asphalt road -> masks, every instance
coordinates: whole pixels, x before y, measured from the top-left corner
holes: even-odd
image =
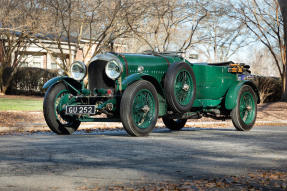
[[[101,186],[105,187],[110,185],[152,183],[156,182],[169,181],[173,182],[192,179],[217,176],[236,175],[241,175],[261,169],[274,169],[287,170],[287,127],[255,127],[251,132],[237,132],[233,128],[215,129],[205,129],[191,128],[178,132],[171,132],[165,129],[155,130],[149,137],[139,138],[130,137],[123,131],[93,132],[89,134],[82,133],[70,136],[60,136],[50,133],[39,133],[28,135],[10,135],[0,136],[0,190],[8,191],[61,190],[76,190]]]

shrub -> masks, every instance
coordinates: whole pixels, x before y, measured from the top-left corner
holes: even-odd
[[[57,72],[49,70],[38,68],[24,67],[26,68],[19,68],[17,72],[15,73],[11,82],[7,90],[6,94],[19,95],[36,95],[40,96],[44,95],[45,92],[43,88],[42,88],[45,83],[50,79],[56,76],[57,76]],[[5,79],[8,79],[6,75],[10,75],[11,73],[11,69],[7,68],[4,73],[3,78],[4,83],[5,83]]]
[[[259,91],[261,103],[271,102],[280,101],[281,97],[281,91],[282,83],[280,79],[281,78],[271,77],[259,76],[255,76],[255,78],[253,81],[257,86]]]

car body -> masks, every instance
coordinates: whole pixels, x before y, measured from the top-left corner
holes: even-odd
[[[257,87],[247,78],[250,76],[249,65],[237,64],[232,62],[218,63],[191,63],[181,56],[175,53],[162,53],[151,52],[143,54],[107,53],[98,55],[92,58],[87,67],[84,63],[78,61],[72,64],[71,69],[72,77],[60,76],[49,80],[44,86],[47,90],[44,101],[44,115],[49,128],[59,134],[71,134],[76,130],[81,122],[122,122],[124,127],[131,136],[147,136],[155,126],[157,119],[162,118],[167,127],[172,130],[178,130],[182,128],[188,119],[196,119],[207,116],[219,119],[226,119],[231,118],[237,130],[250,130],[255,122],[259,97]],[[87,74],[88,80],[88,86],[83,82]]]

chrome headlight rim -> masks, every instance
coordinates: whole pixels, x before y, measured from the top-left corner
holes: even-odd
[[[123,71],[123,65],[115,60],[111,60],[109,61],[108,61],[105,67],[105,72],[108,78],[113,79],[111,80],[115,80],[118,79],[121,75]],[[108,71],[109,70],[109,66],[110,64],[114,64],[118,66],[116,67],[119,67],[119,71],[117,75],[118,76],[111,76]]]
[[[86,77],[87,73],[87,67],[83,62],[79,61],[76,61],[72,63],[70,69],[71,77],[76,80],[79,81],[81,81]],[[81,77],[76,77],[75,73],[73,71],[74,69],[72,68],[76,65],[83,69],[82,75],[83,74]]]

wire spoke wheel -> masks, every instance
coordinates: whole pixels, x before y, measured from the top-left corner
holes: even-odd
[[[254,91],[250,86],[246,85],[245,85],[240,88],[239,95],[238,95],[236,107],[231,111],[231,115],[232,121],[236,129],[240,131],[245,131],[250,130],[253,126],[255,122],[257,113],[257,97]]]
[[[55,109],[55,113],[56,117],[59,122],[60,123],[64,126],[68,126],[72,124],[73,122],[73,120],[71,116],[67,116],[65,113],[66,108],[67,104],[71,104],[72,103],[72,99],[71,101],[70,98],[72,95],[69,91],[65,90],[61,90],[57,95],[55,99],[55,103],[54,107]]]
[[[152,94],[149,90],[145,89],[143,90],[141,90],[137,93],[133,102],[133,107],[132,114],[134,122],[138,128],[146,128],[150,125],[153,120],[155,112],[155,102]]]
[[[245,124],[249,124],[253,121],[255,113],[255,101],[251,93],[250,92],[246,92],[242,94],[240,100],[240,116],[243,121]]]
[[[190,73],[185,70],[182,71],[177,74],[174,87],[175,96],[176,94],[176,99],[179,104],[183,106],[188,105],[193,95],[193,87],[192,78],[190,74]]]
[[[72,98],[72,94],[67,90],[64,84],[60,83],[54,85],[49,88],[45,95],[43,107],[44,116],[47,124],[52,131],[60,135],[67,135],[71,134],[75,131],[77,130],[81,123],[76,116],[65,115],[66,106],[69,104],[76,104],[75,100]]]
[[[120,116],[124,127],[128,134],[132,136],[147,136],[154,128],[157,121],[158,115],[158,101],[157,92],[154,86],[149,82],[144,80],[140,80],[127,87],[122,97],[120,108]]]
[[[175,63],[170,66],[169,67],[164,80],[164,90],[166,99],[169,106],[171,110],[175,111],[177,113],[182,113],[190,111],[193,105],[196,95],[196,83],[195,76],[193,71],[192,66],[184,62],[178,62],[180,63]]]

